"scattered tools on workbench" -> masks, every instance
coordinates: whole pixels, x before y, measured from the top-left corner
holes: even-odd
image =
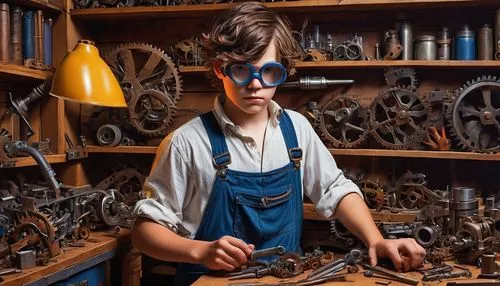
[[[364,266],[365,270],[370,271],[373,273],[377,273],[396,281],[407,284],[413,285],[417,285],[419,282],[417,279],[397,273],[393,272],[381,267],[377,266],[371,266],[368,264],[364,264]],[[371,272],[368,272],[368,276],[369,274]]]

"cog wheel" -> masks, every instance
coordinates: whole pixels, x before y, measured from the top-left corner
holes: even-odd
[[[108,55],[105,59],[120,83],[126,99],[128,107],[128,114],[131,125],[141,134],[149,137],[162,136],[166,135],[168,128],[172,122],[177,102],[181,99],[182,85],[182,81],[174,63],[171,60],[163,51],[150,45],[138,43],[123,44],[117,48]]]
[[[365,139],[368,133],[368,117],[367,110],[361,106],[357,100],[348,96],[339,96],[326,103],[318,116],[316,126],[319,126],[320,134],[323,139],[331,142],[334,147],[339,148],[353,148],[359,146]]]
[[[492,76],[482,76],[465,84],[452,96],[445,101],[445,114],[451,134],[458,143],[458,147],[480,152],[500,152],[500,80]]]
[[[140,197],[140,193],[146,177],[136,170],[132,168],[129,168],[121,170],[115,172],[106,178],[96,185],[96,188],[104,190],[111,189],[115,189],[118,191],[115,194],[119,202],[123,202],[129,206],[133,206],[138,201]]]
[[[176,61],[178,65],[197,66],[201,65],[203,62],[201,55],[201,50],[198,38],[190,37],[192,38],[182,40],[177,43],[171,47],[170,47],[172,55],[172,59]]]
[[[377,212],[381,210],[384,205],[384,194],[383,190],[378,183],[374,182],[370,180],[361,180],[358,184],[362,193],[366,203],[369,209],[377,211]]]
[[[428,125],[427,119],[428,111],[417,93],[406,89],[398,88],[392,88],[387,90],[383,90],[373,101],[369,109],[371,133],[380,144],[391,149],[416,149],[420,148],[420,143],[425,135]]]
[[[25,212],[18,212],[15,218],[15,225],[9,237],[12,252],[18,251],[28,246],[34,247],[38,248],[39,252],[43,252],[47,249],[49,257],[53,257],[59,254],[60,250],[58,246],[55,242],[56,230],[52,223],[43,214],[29,211]],[[38,243],[42,240],[43,244]]]
[[[389,88],[399,87],[400,88],[404,88],[412,91],[416,90],[418,86],[418,82],[415,70],[411,68],[390,67],[386,70],[385,75],[384,74],[386,83]]]

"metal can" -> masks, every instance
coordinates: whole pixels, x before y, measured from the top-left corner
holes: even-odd
[[[415,40],[414,48],[415,54],[415,60],[436,60],[436,54],[437,48],[436,43],[436,39],[434,35],[419,35]]]
[[[436,41],[436,42],[438,46],[438,52],[437,59],[440,60],[450,60],[451,58],[451,39],[449,31],[447,27],[443,27],[439,34],[439,38]]]
[[[400,42],[403,47],[403,50],[401,54],[401,59],[404,60],[412,60],[413,58],[413,37],[412,28],[410,24],[406,21],[402,21],[398,26],[399,26],[399,30]]]
[[[454,41],[454,58],[457,60],[476,60],[476,46],[475,33],[466,26],[464,26],[463,30],[457,31]]]
[[[0,62],[5,63],[9,62],[9,53],[10,33],[10,22],[9,5],[6,3],[0,3]]]
[[[494,52],[493,43],[493,31],[490,25],[486,24],[485,24],[479,29],[478,38],[478,59],[481,60],[492,60],[493,58],[493,50]]]

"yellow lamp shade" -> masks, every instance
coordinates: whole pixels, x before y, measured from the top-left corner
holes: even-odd
[[[99,52],[92,41],[80,40],[71,52],[67,53],[55,73],[50,94],[51,95],[67,100],[85,104],[112,107],[127,107],[124,96],[119,84],[111,70],[108,66],[99,56]]]

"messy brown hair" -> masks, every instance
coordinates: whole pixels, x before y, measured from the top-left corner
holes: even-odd
[[[261,3],[257,2],[246,2],[237,5],[221,14],[214,22],[209,33],[203,35],[202,42],[202,53],[205,60],[205,65],[210,68],[208,76],[216,87],[220,87],[220,82],[215,76],[213,70],[214,62],[218,61],[222,63],[245,62],[252,62],[257,61],[263,56],[272,41],[276,45],[277,57],[287,69],[289,74],[294,74],[294,61],[299,59],[301,50],[297,40],[293,36],[288,19],[280,16],[274,11],[269,9]]]

